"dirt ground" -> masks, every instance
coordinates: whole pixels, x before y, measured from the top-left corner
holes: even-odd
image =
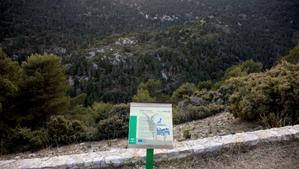
[[[262,126],[259,125],[255,123],[251,123],[242,121],[234,118],[233,115],[227,112],[225,112],[203,119],[181,124],[174,127],[174,139],[181,141],[187,139],[183,137],[183,135],[184,131],[188,130],[191,136],[191,139],[196,139],[214,136],[219,136],[238,133],[248,131],[253,131],[263,129]]]
[[[224,150],[216,153],[210,153],[210,154],[194,156],[179,160],[166,161],[155,164],[155,169],[299,169],[299,140],[281,143],[261,145],[257,147],[249,149],[247,148],[236,148],[228,150]],[[133,166],[125,166],[119,167],[125,169],[137,169],[144,168],[144,165],[138,165]]]
[[[194,121],[174,126],[174,137],[175,141],[182,141],[188,139],[183,136],[184,131],[188,130],[190,134],[190,139],[195,139],[214,136],[224,135],[242,132],[246,131],[250,131],[262,129],[262,127],[257,124],[244,122],[234,118],[231,114],[226,112],[215,115],[208,117],[204,119]],[[124,139],[105,140],[93,142],[87,142],[74,144],[58,147],[50,147],[33,152],[16,153],[16,154],[1,155],[0,160],[9,159],[35,158],[38,157],[48,157],[62,155],[74,154],[109,150],[113,148],[127,148],[127,138],[122,138]]]

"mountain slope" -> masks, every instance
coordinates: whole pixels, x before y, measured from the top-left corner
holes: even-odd
[[[96,101],[119,102],[126,102],[130,100],[140,82],[150,79],[161,79],[164,93],[170,93],[181,84],[186,81],[196,83],[203,80],[220,80],[226,68],[245,60],[250,59],[262,62],[267,69],[273,64],[278,56],[283,54],[298,41],[299,19],[299,2],[295,0],[282,1],[278,0],[174,0],[54,0],[1,0],[0,5],[0,27],[1,33],[0,44],[11,57],[21,60],[32,53],[54,53],[62,57],[68,73],[71,86],[70,95],[76,95],[83,92],[88,93],[87,104]]]
[[[23,56],[33,53],[41,53],[45,52],[56,53],[62,55],[70,52],[74,49],[81,46],[82,42],[87,42],[95,38],[102,38],[103,36],[115,33],[120,33],[136,31],[160,30],[175,25],[179,25],[208,17],[212,18],[229,25],[241,25],[241,30],[245,27],[259,31],[278,32],[286,38],[293,35],[294,29],[298,29],[298,2],[294,0],[283,1],[279,0],[212,0],[137,0],[45,0],[41,1],[37,0],[2,0],[0,3],[0,26],[1,34],[0,38],[1,46],[5,48],[10,55]]]

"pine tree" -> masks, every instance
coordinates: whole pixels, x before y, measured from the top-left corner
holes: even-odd
[[[20,120],[24,125],[28,125],[32,127],[38,126],[44,123],[50,116],[55,114],[64,113],[68,110],[69,104],[69,98],[65,96],[65,94],[68,88],[68,82],[66,78],[63,66],[60,64],[60,60],[57,56],[51,55],[32,55],[26,60],[28,61],[22,63],[22,66],[24,73],[21,85],[21,96],[20,98],[23,104],[20,106],[23,110],[20,110],[21,114]]]
[[[18,63],[13,61],[9,58],[7,56],[1,48],[0,50],[0,113],[1,117],[0,120],[2,121],[1,124],[8,123],[10,122],[13,115],[14,101],[15,97],[18,95],[19,89],[19,83],[21,72],[20,65],[19,67]]]
[[[148,103],[152,102],[155,102],[155,98],[152,98],[150,95],[149,91],[141,88],[142,89],[138,89],[137,94],[133,96],[133,101],[136,102],[150,102]]]

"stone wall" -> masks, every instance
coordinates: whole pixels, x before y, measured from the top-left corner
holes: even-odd
[[[177,142],[174,145],[174,149],[168,150],[155,150],[155,161],[160,161],[174,159],[178,159],[197,154],[216,151],[224,148],[228,148],[236,146],[254,146],[265,143],[272,143],[299,139],[299,124],[294,126],[289,126],[264,130],[260,130],[252,132],[239,133],[231,135],[210,137],[202,139]],[[50,157],[28,159],[12,160],[6,160],[0,161],[0,168],[10,169],[21,168],[23,169],[42,168],[98,168],[110,166],[119,166],[125,164],[133,164],[137,162],[144,161],[145,155],[145,150],[139,149],[114,149],[107,151],[97,152]]]

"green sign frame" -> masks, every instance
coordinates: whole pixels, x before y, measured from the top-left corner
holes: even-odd
[[[154,148],[163,149],[173,149],[173,129],[172,108],[172,104],[141,103],[130,103],[129,131],[128,140],[128,148],[139,148],[146,149],[146,169],[153,169],[154,159]]]
[[[129,131],[128,142],[128,148],[135,148],[152,149],[156,148],[161,149],[173,149],[173,129],[172,108],[172,104],[141,103],[130,103]]]

